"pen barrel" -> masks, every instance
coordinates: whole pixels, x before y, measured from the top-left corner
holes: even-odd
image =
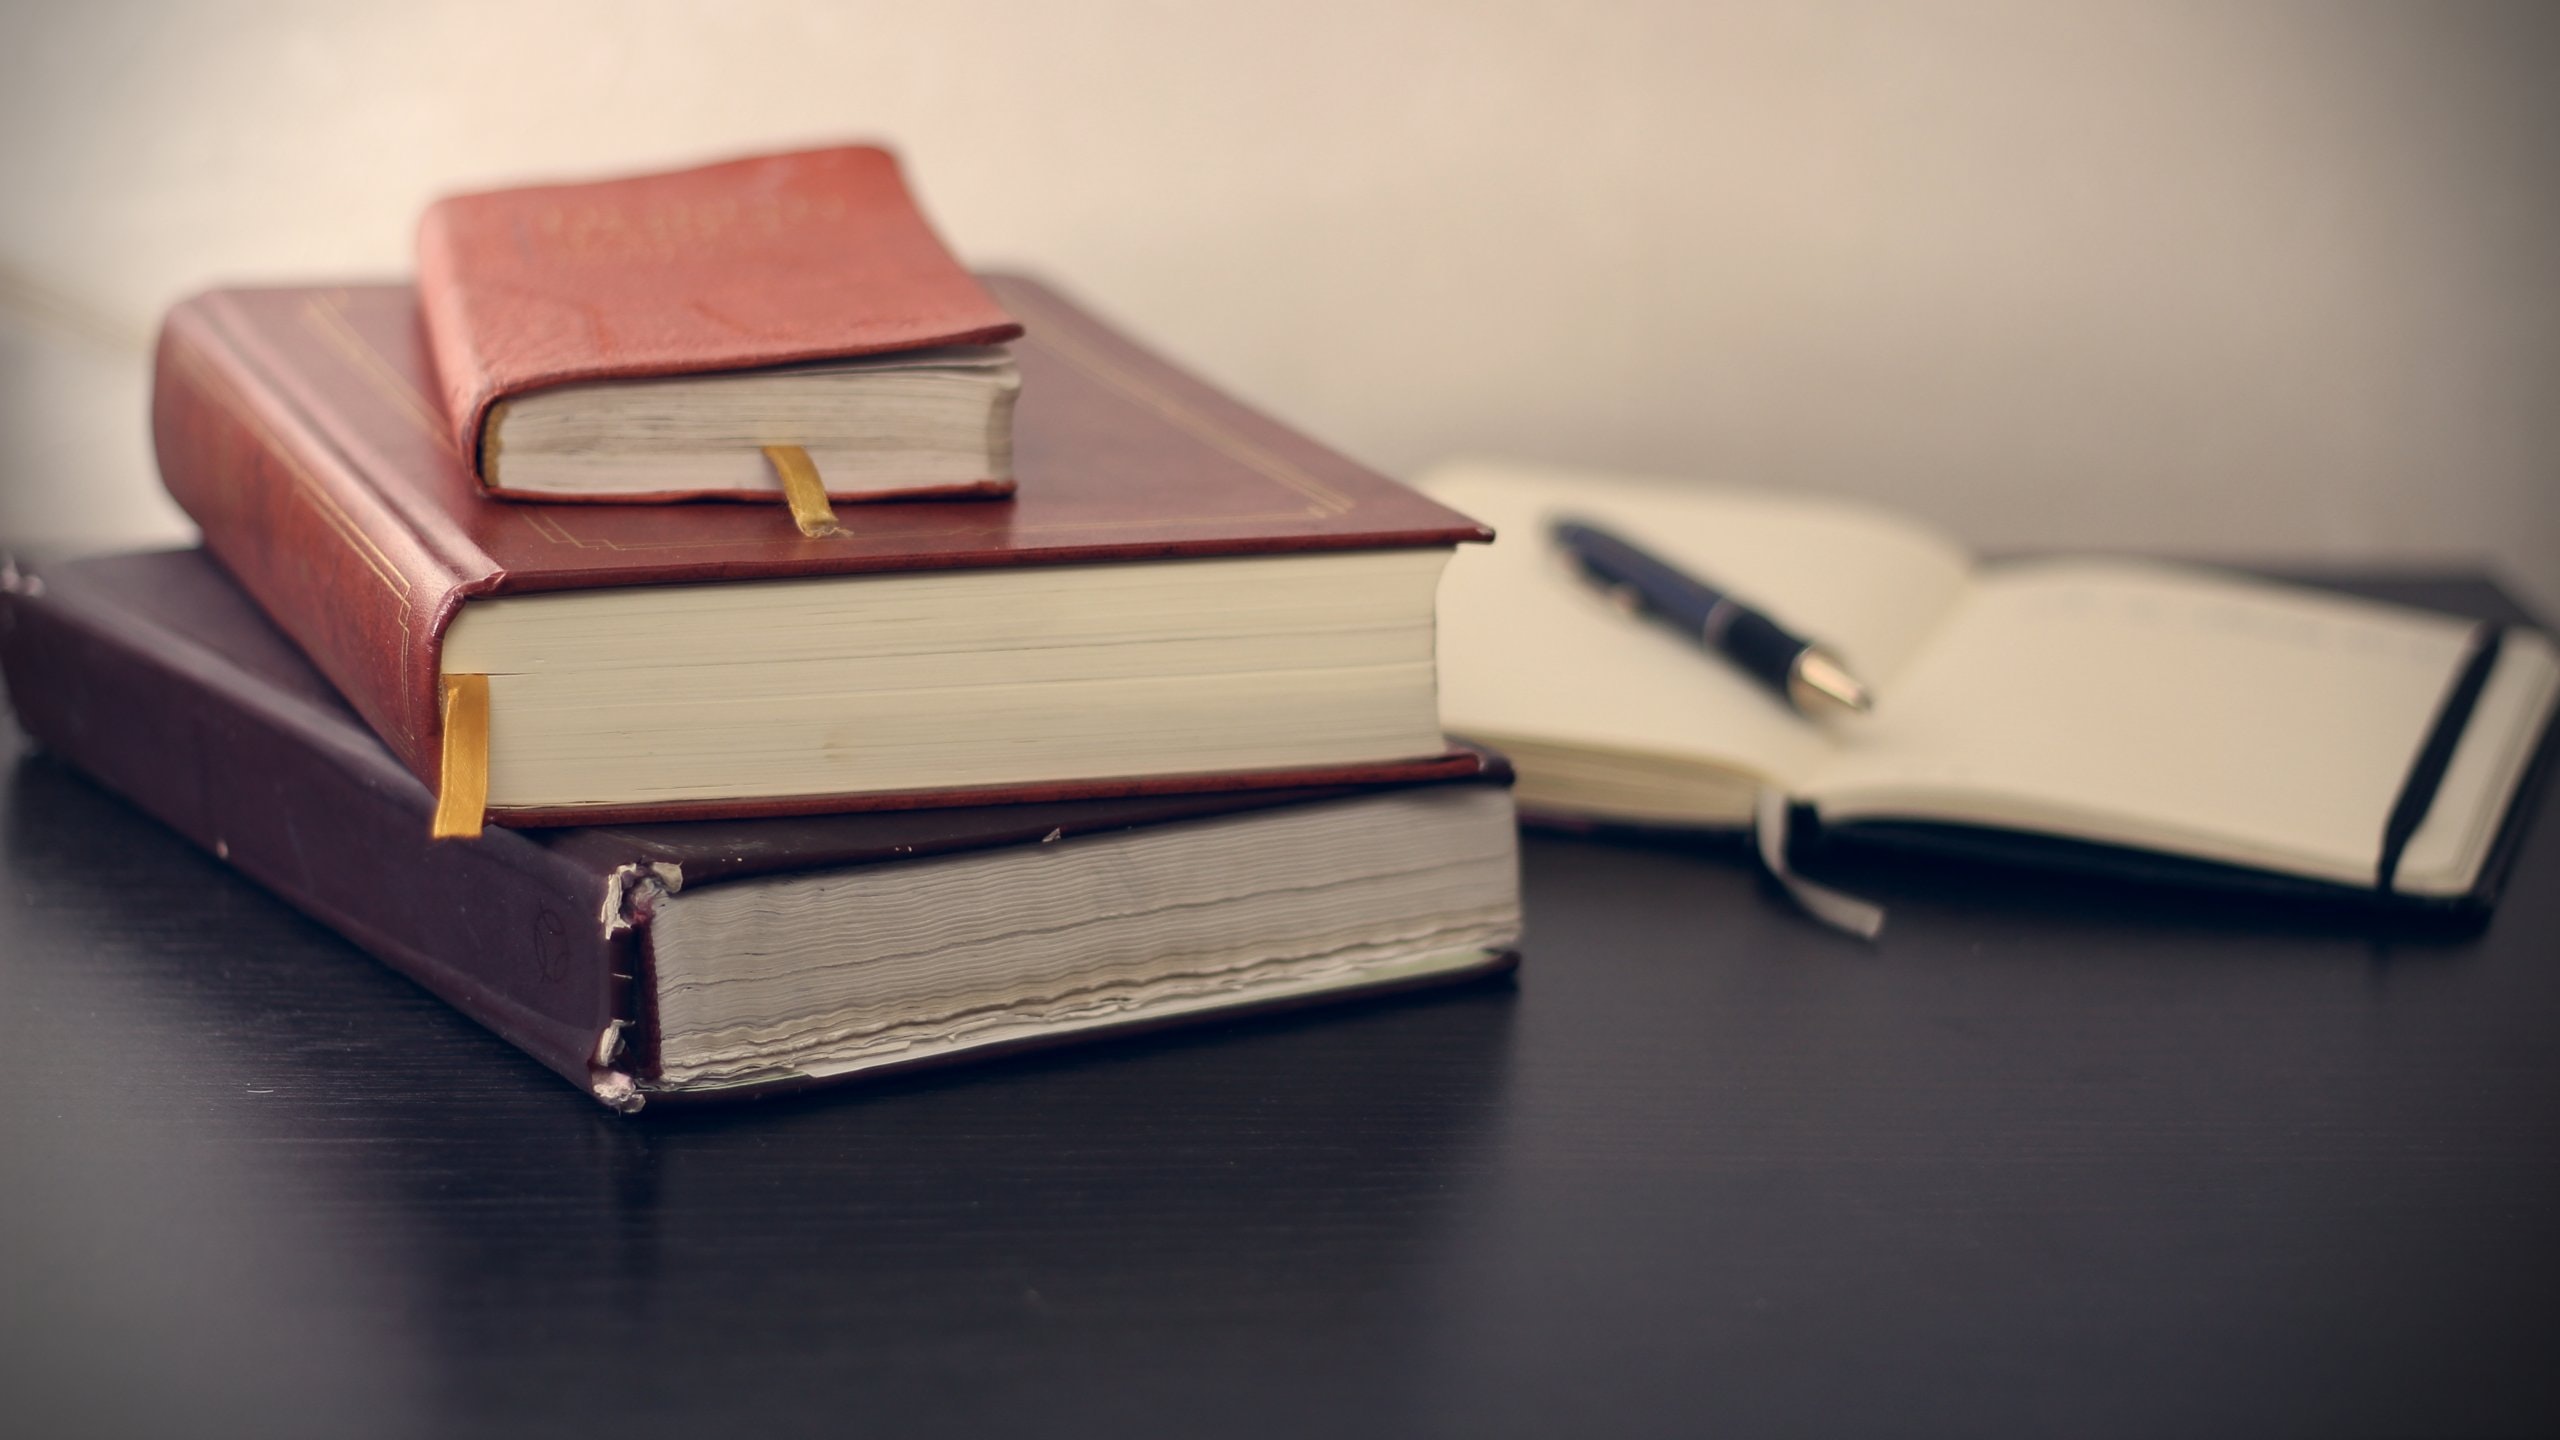
[[[1726,597],[1654,556],[1607,533],[1578,524],[1563,523],[1555,530],[1588,580],[1603,589],[1628,597],[1637,611],[1698,637],[1708,615]]]
[[[1810,644],[1754,611],[1742,610],[1725,625],[1716,646],[1739,667],[1785,694],[1797,660]]]
[[[1703,583],[1665,561],[1607,532],[1568,520],[1554,526],[1554,534],[1590,581],[1629,602],[1638,612],[1678,630],[1697,643],[1721,655],[1752,676],[1787,695],[1796,659],[1810,645],[1744,604]]]

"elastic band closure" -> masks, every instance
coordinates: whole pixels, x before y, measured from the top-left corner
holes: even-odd
[[[483,829],[489,778],[489,689],[486,675],[468,674],[443,676],[443,736],[438,800],[429,832],[432,839],[478,838]]]
[[[1789,866],[1786,855],[1791,803],[1783,792],[1771,787],[1758,791],[1754,834],[1762,863],[1799,906],[1810,915],[1833,928],[1872,942],[1879,936],[1887,917],[1883,908],[1797,875]]]
[[[2474,632],[2471,651],[2442,702],[2429,735],[2419,751],[2386,822],[2377,869],[2377,889],[2391,892],[2404,851],[2425,821],[2478,700],[2485,689],[2501,649],[2505,626],[2486,622]]]
[[[796,525],[803,535],[810,538],[824,538],[840,534],[841,530],[826,494],[822,480],[814,463],[802,447],[790,445],[764,446],[761,453],[772,464],[780,479],[785,497]]]

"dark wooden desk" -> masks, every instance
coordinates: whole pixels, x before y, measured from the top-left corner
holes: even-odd
[[[1951,871],[1881,870],[1853,878],[1895,909],[1880,948],[1830,936],[1774,903],[1738,856],[1532,839],[1528,968],[1509,985],[1099,1049],[740,1111],[617,1118],[116,801],[20,746],[0,732],[0,1428],[15,1434],[1011,1435],[2555,1434],[2560,1415],[2560,824],[2541,814],[2503,909],[2485,935],[2381,935],[2189,900]],[[2482,586],[2416,592],[2493,604]]]

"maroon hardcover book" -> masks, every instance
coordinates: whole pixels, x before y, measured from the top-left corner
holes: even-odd
[[[445,424],[411,288],[391,285],[213,291],[180,304],[162,328],[155,381],[154,434],[165,485],[202,529],[206,546],[411,769],[432,785],[440,772],[440,645],[459,608],[478,598],[584,588],[733,582],[794,577],[1444,546],[1491,539],[1490,531],[1238,404],[1144,351],[1041,284],[997,277],[988,286],[1030,329],[1016,350],[1024,385],[1016,416],[1016,500],[879,505],[843,536],[806,539],[764,507],[544,505],[493,500],[483,493]],[[1474,761],[1450,752],[1345,772],[1287,768],[1252,776],[1060,777],[1056,783],[937,793],[490,812],[501,823],[538,824],[834,809],[1466,774]]]
[[[821,1076],[752,1066],[718,1083],[671,1083],[664,1072],[656,934],[678,890],[687,902],[726,885],[995,851],[1049,856],[1132,830],[1293,813],[1408,792],[1499,797],[1508,847],[1507,771],[1497,757],[1471,751],[1469,778],[1414,787],[1321,787],[739,821],[490,832],[473,841],[429,842],[424,821],[434,800],[200,551],[83,560],[7,578],[0,590],[0,671],[25,730],[45,747],[618,1109],[636,1109],[644,1100],[738,1095],[809,1083]],[[894,1054],[852,1073],[870,1075],[1137,1029],[1497,973],[1516,962],[1507,944],[1421,973],[1385,964],[1316,983],[1240,991],[1223,1003],[1089,1015],[1033,1033],[973,1032],[963,1043]],[[993,902],[1000,926],[1041,927],[1058,898],[1040,885],[1007,886]],[[1134,898],[1151,883],[1143,873],[1119,872],[1112,883]]]
[[[430,205],[420,224],[418,292],[454,450],[484,471],[482,438],[497,404],[531,391],[570,383],[728,371],[1014,339],[1022,328],[956,260],[926,223],[889,153],[873,147],[844,146],[746,158],[673,172],[451,196]],[[939,489],[956,494],[1003,495],[1011,482],[984,480]],[[875,490],[830,482],[831,495],[874,499]]]

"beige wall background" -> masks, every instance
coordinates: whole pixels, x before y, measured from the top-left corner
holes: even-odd
[[[0,540],[54,550],[184,538],[185,522],[157,496],[143,424],[148,334],[165,304],[211,282],[399,273],[418,206],[439,190],[663,165],[849,136],[896,143],[944,231],[972,261],[1038,269],[1249,398],[1394,474],[1454,453],[1494,453],[1856,493],[1903,508],[1984,547],[2130,547],[2198,555],[2488,566],[2560,618],[2560,8],[2446,5],[2116,4],[871,3],[5,4],[0,51]]]

